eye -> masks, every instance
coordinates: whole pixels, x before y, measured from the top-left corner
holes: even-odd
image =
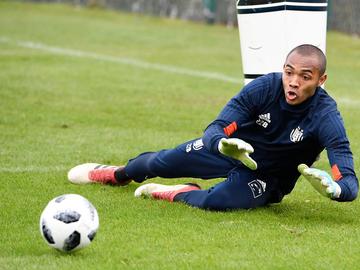
[[[311,78],[311,77],[306,75],[302,77],[304,78],[303,79],[306,81],[310,80]]]
[[[288,77],[289,76],[292,74],[291,71],[287,70],[286,69],[285,73]]]

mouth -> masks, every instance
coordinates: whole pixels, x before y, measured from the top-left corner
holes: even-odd
[[[286,92],[286,99],[289,101],[294,101],[298,96],[296,92],[289,90],[287,91]]]

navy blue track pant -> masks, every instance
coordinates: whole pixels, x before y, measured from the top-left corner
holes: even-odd
[[[192,206],[204,209],[215,210],[242,209],[247,209],[265,205],[275,200],[273,198],[276,184],[276,181],[268,176],[263,176],[256,171],[252,171],[243,166],[240,162],[226,157],[209,152],[203,145],[201,139],[197,139],[183,144],[173,149],[163,150],[156,152],[146,152],[129,161],[125,169],[126,174],[138,183],[154,177],[171,178],[191,177],[196,178],[208,179],[215,178],[226,178],[226,180],[207,190],[192,191],[178,194],[175,198],[176,201],[182,201]]]

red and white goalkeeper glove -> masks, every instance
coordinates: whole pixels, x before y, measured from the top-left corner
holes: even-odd
[[[219,152],[225,155],[226,156],[236,159],[240,161],[247,167],[252,170],[256,170],[257,168],[257,163],[248,155],[254,152],[254,150],[252,146],[244,141],[240,139],[236,138],[223,138],[219,141],[218,148]]]
[[[326,197],[328,197],[334,199],[339,198],[341,193],[341,189],[340,187],[332,178],[327,172],[317,169],[313,168],[309,168],[306,164],[300,164],[298,167],[298,171],[304,176],[319,193]]]

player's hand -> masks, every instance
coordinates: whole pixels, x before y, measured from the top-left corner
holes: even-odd
[[[252,146],[244,141],[240,139],[234,138],[223,138],[219,141],[218,148],[219,152],[229,157],[236,159],[240,161],[247,167],[252,170],[256,170],[257,168],[257,163],[248,155],[254,152],[254,150]]]
[[[339,197],[341,193],[341,189],[339,185],[335,182],[327,172],[317,169],[313,168],[309,168],[306,164],[300,164],[298,167],[298,171],[304,176],[319,193],[326,197],[328,197],[334,199],[339,198]]]

